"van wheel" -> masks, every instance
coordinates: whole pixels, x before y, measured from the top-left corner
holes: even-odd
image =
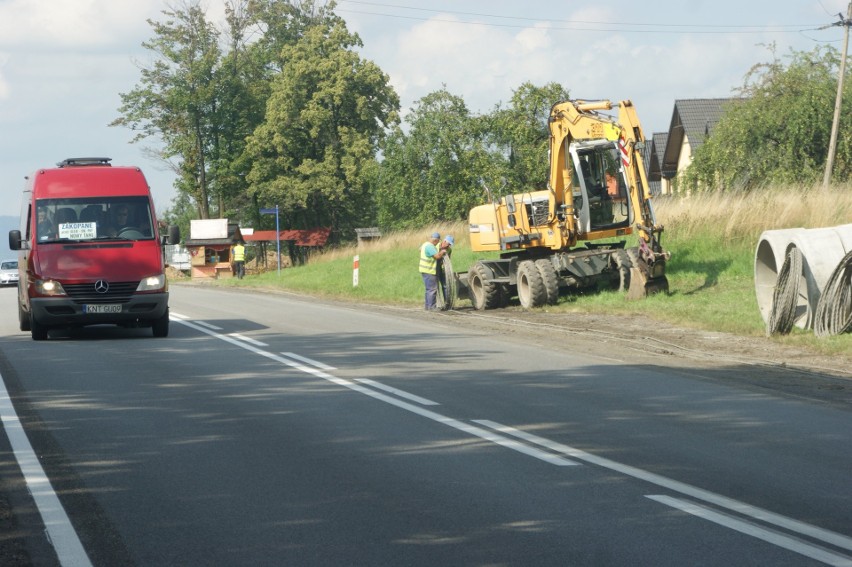
[[[36,321],[34,318],[30,317],[30,328],[32,339],[36,341],[46,340],[48,333],[48,327]]]
[[[165,313],[161,318],[154,321],[152,328],[153,336],[157,338],[167,337],[169,332],[169,313],[167,309]]]
[[[24,311],[20,303],[18,303],[19,327],[20,331],[31,331],[30,323],[30,319],[29,314]]]

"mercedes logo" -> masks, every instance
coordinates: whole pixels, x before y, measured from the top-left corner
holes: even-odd
[[[99,280],[95,282],[95,292],[102,294],[107,293],[109,289],[109,285],[107,281],[103,280]]]

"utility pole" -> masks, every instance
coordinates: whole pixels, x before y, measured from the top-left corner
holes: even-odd
[[[843,19],[842,14],[838,14],[840,20],[836,25],[843,25],[845,29],[838,82],[838,86],[835,104],[833,121],[826,165],[823,182],[823,189],[827,190],[829,185],[834,163],[839,125],[846,62],[849,36],[849,29],[852,24],[852,1],[850,1],[847,11],[847,18]]]

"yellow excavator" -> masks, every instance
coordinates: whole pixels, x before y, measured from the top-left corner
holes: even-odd
[[[641,152],[645,138],[632,102],[628,100],[622,102],[569,100],[555,104],[550,113],[549,177],[546,190],[509,194],[498,199],[486,188],[490,203],[472,208],[469,214],[470,241],[473,252],[500,251],[499,258],[478,260],[466,274],[458,275],[445,292],[453,292],[456,298],[469,297],[477,310],[505,306],[515,295],[524,309],[556,303],[561,290],[586,288],[606,283],[626,291],[630,299],[669,289],[664,267],[671,254],[663,250],[659,239],[664,227],[657,225]],[[627,247],[626,236],[638,234],[638,244]],[[618,109],[617,119],[604,112]],[[450,308],[454,299],[442,302]]]

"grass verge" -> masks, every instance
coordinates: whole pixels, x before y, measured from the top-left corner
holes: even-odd
[[[820,189],[778,188],[755,193],[726,195],[715,194],[664,198],[656,202],[658,219],[667,227],[662,244],[673,253],[667,272],[671,293],[658,295],[639,301],[627,301],[623,294],[611,290],[563,295],[557,305],[545,308],[553,311],[636,315],[681,326],[748,336],[765,336],[765,327],[759,312],[754,290],[754,249],[763,230],[799,227],[812,228],[845,224],[852,221],[852,190],[848,187],[837,187],[827,191]],[[455,236],[456,244],[452,259],[456,272],[466,271],[476,260],[487,256],[470,251],[465,222],[385,235],[381,240],[336,249],[314,257],[307,265],[247,277],[243,280],[221,279],[216,285],[285,289],[331,298],[417,307],[422,304],[423,288],[417,269],[418,249],[429,233],[435,230]],[[811,349],[826,355],[852,351],[852,334],[818,339],[809,331],[795,329],[789,336],[766,339]],[[359,255],[359,283],[353,287],[353,257]]]

